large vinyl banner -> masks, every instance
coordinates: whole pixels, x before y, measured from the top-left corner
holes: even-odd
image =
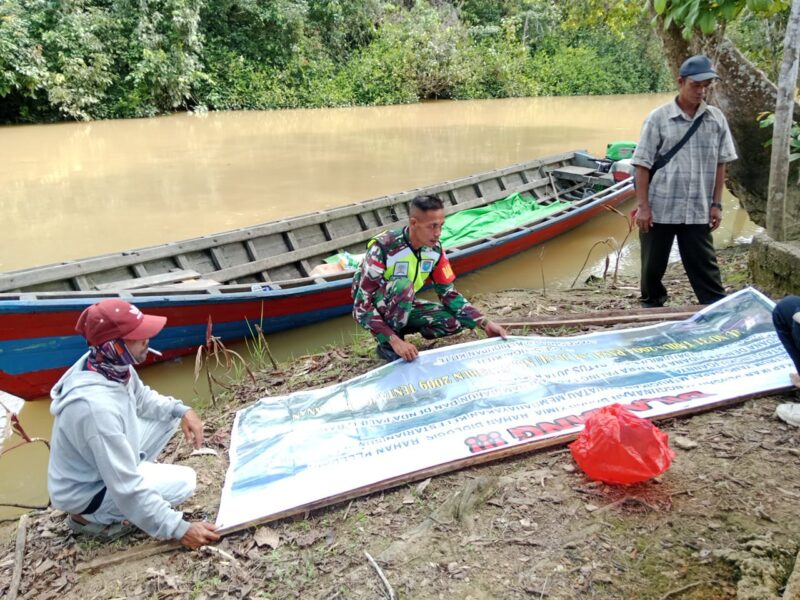
[[[237,414],[232,434],[229,466],[217,522],[225,530],[371,485],[485,453],[497,452],[518,445],[576,433],[590,412],[617,401],[644,418],[700,409],[741,397],[788,387],[791,362],[777,339],[771,320],[772,301],[748,288],[722,300],[685,321],[569,337],[512,337],[507,340],[490,339],[423,352],[412,364],[397,361],[335,386],[261,400]]]

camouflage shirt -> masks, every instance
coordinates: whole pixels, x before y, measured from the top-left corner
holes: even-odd
[[[370,246],[359,268],[354,275],[351,292],[354,301],[353,316],[357,323],[372,333],[380,343],[385,343],[394,332],[383,319],[375,304],[375,296],[383,296],[389,282],[386,277],[386,266],[389,258],[410,248],[407,227],[402,230],[388,231],[376,237]],[[414,253],[423,263],[422,252],[427,256],[436,255],[435,262],[427,280],[433,283],[433,287],[445,308],[456,317],[464,327],[474,329],[483,315],[457,291],[452,283],[455,277],[442,247],[438,244],[433,248],[422,248]],[[413,287],[413,281],[408,279],[408,285]]]

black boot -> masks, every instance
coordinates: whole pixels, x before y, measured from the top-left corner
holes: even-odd
[[[392,362],[400,358],[400,357],[392,348],[390,344],[387,342],[377,344],[376,351],[378,357],[388,362]]]

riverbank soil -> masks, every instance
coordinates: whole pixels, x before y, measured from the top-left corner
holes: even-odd
[[[49,510],[30,515],[19,598],[56,598],[387,598],[389,586],[398,598],[442,599],[597,598],[713,600],[781,598],[798,553],[800,527],[800,430],[773,417],[777,403],[796,400],[794,392],[751,400],[732,408],[661,422],[677,455],[670,470],[652,482],[626,487],[593,483],[576,467],[566,447],[557,447],[415,483],[228,536],[213,548],[193,552],[179,549],[86,572],[80,566],[150,546],[142,533],[105,544],[74,538],[63,524],[64,514]],[[233,411],[265,395],[273,396],[343,380],[380,365],[367,338],[362,344],[305,357],[259,374],[256,383],[243,384],[225,407],[205,411],[209,444],[220,456],[188,456],[189,448],[173,443],[165,457],[198,470],[198,495],[184,507],[192,518],[214,517],[224,476]],[[613,290],[608,281],[590,283],[576,291],[510,291],[473,299],[490,315],[503,320],[636,308],[637,282],[622,279]],[[719,253],[727,287],[732,291],[747,285],[746,246]],[[1,529],[0,592],[8,592],[13,569],[17,523],[8,523]],[[666,277],[673,307],[695,302],[679,264]],[[570,335],[578,330],[547,330],[547,335]]]

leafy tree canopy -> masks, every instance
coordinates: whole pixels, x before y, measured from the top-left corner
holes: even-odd
[[[0,121],[15,122],[145,116],[202,106],[212,109],[276,108],[412,102],[425,98],[484,98],[544,94],[592,94],[663,91],[672,85],[645,0],[315,0],[1,0],[0,5]],[[738,25],[737,35],[761,64],[775,65],[775,54],[766,40],[777,38],[788,0],[657,0],[657,8],[667,17],[687,28],[708,25],[708,15],[760,15]]]

